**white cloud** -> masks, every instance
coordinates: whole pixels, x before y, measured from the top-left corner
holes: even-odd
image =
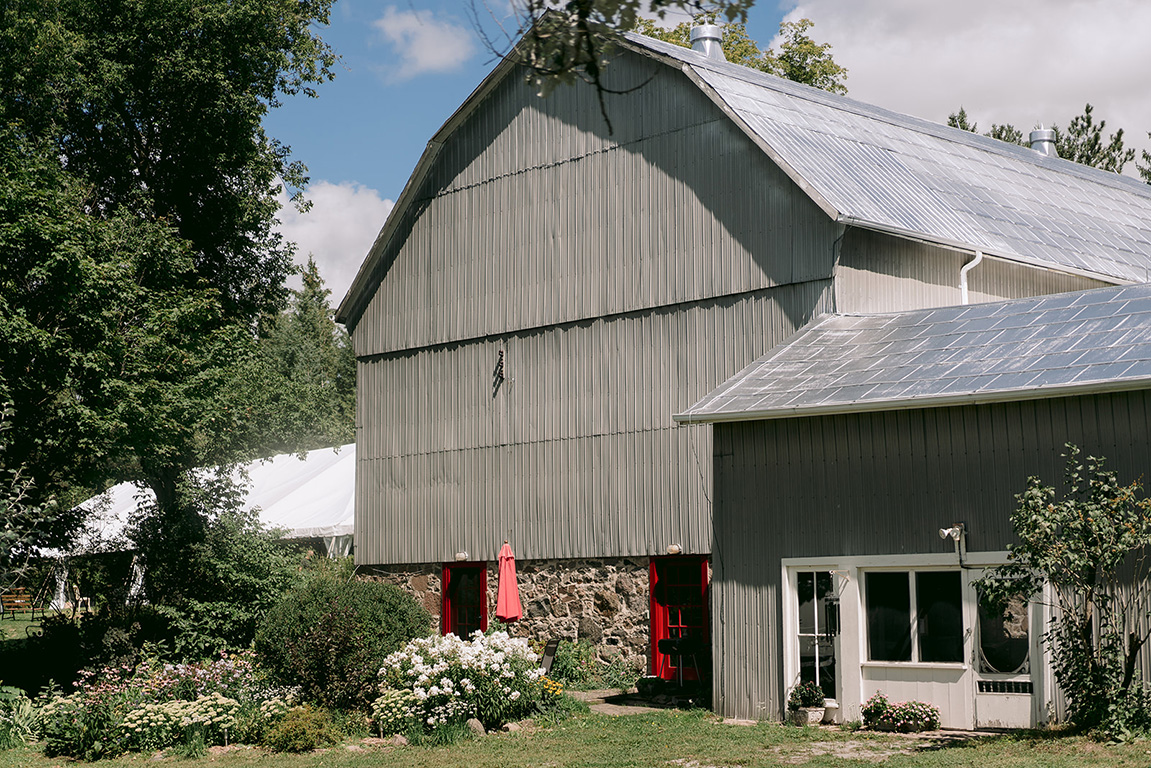
[[[295,260],[302,265],[306,264],[309,253],[314,257],[321,276],[330,290],[333,309],[342,300],[395,202],[380,197],[378,191],[355,183],[333,184],[325,180],[308,185],[305,197],[313,203],[309,211],[302,213],[289,203],[285,194],[281,193],[280,232],[299,247]],[[299,287],[297,278],[289,282],[290,287]]]
[[[849,69],[847,85],[853,98],[941,123],[962,105],[983,132],[994,123],[1011,123],[1026,134],[1037,122],[1067,124],[1089,102],[1095,107],[1095,118],[1107,120],[1106,133],[1124,127],[1127,145],[1146,149],[1151,128],[1151,101],[1144,98],[1146,75],[1151,69],[1151,46],[1146,45],[1146,30],[1151,27],[1151,5],[1141,0],[1050,0],[1043,4],[1007,3],[997,0],[931,3],[914,0],[793,0],[787,19],[811,18],[816,24],[811,36],[817,41],[831,43],[834,60]]]
[[[441,73],[457,70],[477,52],[477,40],[473,30],[449,17],[439,18],[429,10],[399,10],[393,6],[387,6],[382,17],[374,21],[373,25],[383,38],[391,44],[399,61],[398,66],[387,71],[387,76],[393,81],[407,80],[424,73]]]

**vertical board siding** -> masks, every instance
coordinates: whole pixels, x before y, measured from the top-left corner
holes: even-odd
[[[494,557],[499,543],[513,535],[524,557],[543,558],[650,555],[678,542],[690,553],[711,551],[711,440],[709,427],[676,427],[671,417],[830,306],[830,279],[697,303],[371,358],[359,362],[357,482],[357,559],[364,563],[434,562],[463,548],[475,557]],[[500,350],[504,349],[507,380],[494,389],[492,376]]]
[[[714,702],[723,715],[745,717],[780,716],[784,708],[782,615],[779,602],[781,558],[941,553],[947,551],[936,530],[959,519],[968,523],[968,551],[1001,551],[1014,540],[1009,518],[1029,475],[1062,489],[1064,444],[1075,443],[1088,455],[1104,456],[1125,484],[1145,476],[1151,457],[1151,392],[1143,391],[987,405],[789,419],[716,425],[713,443],[715,476],[713,570]],[[1151,679],[1151,662],[1141,659],[1145,679]]]
[[[591,86],[564,87],[542,100],[513,72],[449,138],[389,244],[373,279],[380,283],[352,333],[357,355],[374,355],[718,297],[792,282],[795,274],[814,279],[831,276],[836,229],[832,222],[709,101],[678,72],[659,66],[657,76],[633,94],[608,100],[614,133],[609,135]],[[647,78],[654,64],[631,53],[612,64],[621,77]]]
[[[962,267],[973,259],[971,255],[901,239],[889,235],[852,228],[845,235],[837,271],[837,311],[875,313],[909,310],[960,304],[959,274]],[[974,303],[1033,296],[1102,287],[1105,283],[1087,278],[988,258],[969,273],[969,299]]]

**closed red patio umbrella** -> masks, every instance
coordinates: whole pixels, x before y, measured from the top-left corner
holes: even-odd
[[[514,554],[506,539],[498,555],[499,580],[496,615],[499,620],[505,623],[517,621],[522,617],[522,609],[519,597]]]

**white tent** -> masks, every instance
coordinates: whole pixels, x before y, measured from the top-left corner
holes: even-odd
[[[313,450],[302,460],[293,454],[284,454],[252,462],[245,467],[250,481],[244,504],[247,509],[256,509],[265,528],[285,530],[284,538],[317,538],[323,540],[327,554],[333,558],[351,553],[354,515],[355,444],[336,448]],[[140,501],[152,498],[151,490],[143,490],[131,483],[122,483],[80,505],[94,513],[86,541],[80,542],[79,551],[95,551],[123,546],[123,533],[129,517]]]

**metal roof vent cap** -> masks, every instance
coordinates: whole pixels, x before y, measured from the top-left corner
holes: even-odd
[[[722,28],[717,25],[706,24],[693,27],[690,32],[691,49],[710,58],[726,61],[726,57],[721,47],[722,35]]]
[[[1053,157],[1058,157],[1055,141],[1056,135],[1054,129],[1046,129],[1041,127],[1032,131],[1029,136],[1030,146],[1031,149],[1043,155]]]

